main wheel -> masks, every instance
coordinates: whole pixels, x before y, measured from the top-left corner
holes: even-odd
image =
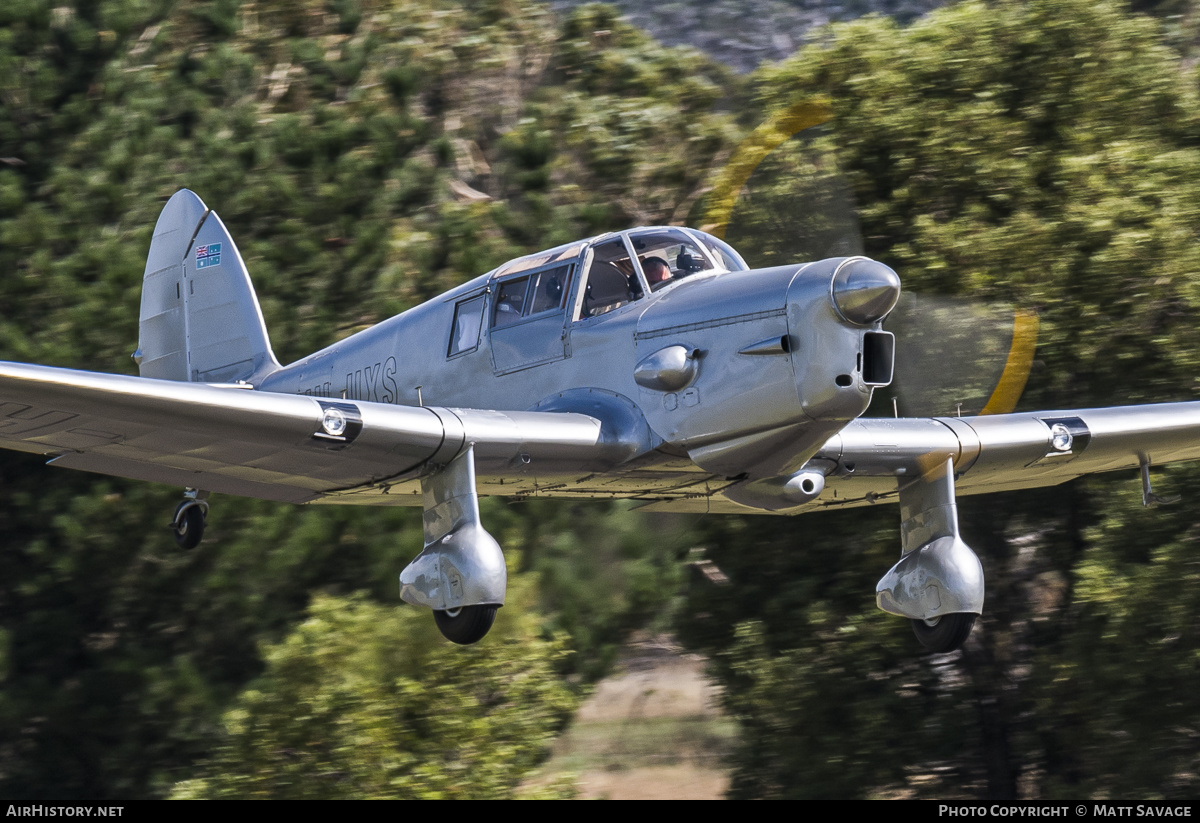
[[[201,541],[206,525],[205,514],[200,505],[189,505],[185,502],[180,504],[183,509],[181,513],[177,508],[176,518],[172,530],[175,541],[180,548],[187,550],[195,548]]]
[[[477,605],[473,606],[465,606],[455,610],[434,611],[435,621],[440,631],[448,640],[461,645],[468,645],[476,643],[486,635],[493,624],[498,606],[494,605]]]
[[[952,613],[928,620],[912,620],[915,635],[922,645],[928,650],[935,653],[944,653],[956,650],[965,642],[971,631],[977,615],[970,613]]]

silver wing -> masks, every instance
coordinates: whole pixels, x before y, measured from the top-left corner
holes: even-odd
[[[1200,459],[1200,401],[1124,407],[1023,413],[965,418],[899,419],[858,419],[829,440],[816,459],[828,461],[831,471],[831,493],[819,502],[826,507],[847,507],[897,499],[901,488],[949,460],[953,463],[957,493],[965,495],[1057,485],[1087,474]]]
[[[602,469],[621,458],[598,419],[568,412],[509,412],[402,406],[260,392],[235,384],[223,386],[129,377],[13,363],[0,363],[0,447],[47,455],[51,465],[205,490],[293,503],[336,502],[360,490],[371,490],[373,502],[421,505],[419,477],[439,465],[446,465],[474,444],[474,458],[481,472],[509,474],[518,489]]]
[[[1057,485],[1088,474],[1200,459],[1200,401],[1123,407],[1023,413],[965,418],[859,418],[828,440],[807,465],[826,474],[825,488],[819,499],[786,513],[795,514],[824,509],[852,508],[899,501],[901,489],[952,461],[956,491],[959,496]],[[742,506],[722,497],[695,495],[651,502],[643,510],[702,513],[771,513]]]

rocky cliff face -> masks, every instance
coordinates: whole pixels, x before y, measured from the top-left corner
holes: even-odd
[[[740,72],[750,72],[764,61],[778,61],[789,56],[816,36],[822,27],[832,22],[849,20],[869,14],[888,15],[904,24],[944,4],[947,0],[717,0],[710,2],[679,0],[650,4],[642,0],[608,0],[635,25],[651,34],[663,44],[671,46],[690,45]],[[587,0],[555,0],[552,5],[561,12],[582,4]]]

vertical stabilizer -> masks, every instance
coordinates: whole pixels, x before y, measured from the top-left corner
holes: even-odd
[[[256,382],[280,367],[272,352],[261,310],[240,253],[219,217],[192,192],[185,189],[176,193],[167,203],[156,224],[144,276],[137,359],[142,377],[195,382]]]

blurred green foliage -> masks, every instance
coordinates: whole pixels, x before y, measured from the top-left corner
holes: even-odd
[[[549,742],[573,711],[577,701],[556,673],[556,659],[563,654],[562,642],[541,640],[527,585],[516,585],[487,642],[464,650],[446,644],[426,615],[353,598],[316,597],[306,618],[281,643],[265,648],[266,671],[262,679],[243,692],[224,716],[227,737],[199,767],[199,776],[175,785],[171,797],[182,799],[253,798],[323,799],[493,799],[513,796],[523,775],[540,762]]]

